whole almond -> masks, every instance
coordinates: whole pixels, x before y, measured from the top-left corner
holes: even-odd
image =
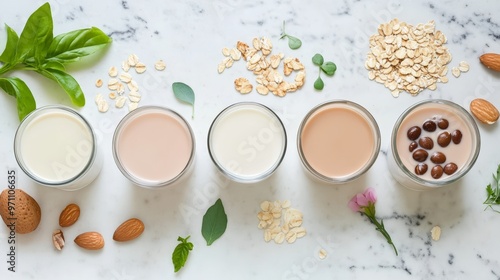
[[[488,68],[489,68],[495,71],[500,71],[500,54],[491,53],[487,53],[480,56],[480,62]]]
[[[0,195],[0,215],[5,223],[9,228],[17,233],[23,234],[32,232],[37,228],[41,220],[41,209],[36,200],[27,193],[20,189],[4,189]]]
[[[491,124],[495,123],[498,119],[500,114],[496,107],[491,103],[484,99],[478,98],[473,100],[470,104],[470,110],[473,115],[481,122],[487,124]]]
[[[80,208],[78,205],[74,204],[70,204],[65,207],[65,208],[61,213],[59,219],[59,225],[62,227],[67,227],[73,225],[78,219],[80,215]]]
[[[122,242],[132,240],[136,238],[142,234],[144,230],[144,225],[142,221],[136,218],[132,218],[122,223],[115,231],[113,235],[113,239],[116,241]]]
[[[97,232],[86,232],[77,236],[74,240],[75,243],[79,246],[85,249],[92,250],[96,250],[100,249],[104,247],[104,240],[101,234]]]

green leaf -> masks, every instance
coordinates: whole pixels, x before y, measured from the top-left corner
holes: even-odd
[[[47,68],[43,69],[37,70],[38,72],[46,77],[55,81],[61,86],[70,98],[73,104],[81,107],[85,105],[85,97],[83,92],[77,81],[70,75],[66,72],[62,71],[58,68]]]
[[[194,246],[191,242],[187,242],[187,240],[191,237],[189,236],[183,238],[179,236],[177,240],[177,241],[181,242],[176,247],[172,255],[172,261],[174,265],[174,272],[178,272],[185,264],[187,260],[189,253],[194,247]]]
[[[194,119],[194,110],[195,96],[194,92],[191,87],[188,86],[188,85],[181,82],[174,82],[172,85],[172,89],[174,94],[176,98],[193,106],[192,118],[193,117]]]
[[[17,34],[11,27],[6,24],[5,23],[5,27],[7,32],[7,40],[5,48],[3,52],[0,56],[0,62],[6,63],[10,62],[13,63],[15,59],[17,45],[19,40],[19,36]]]
[[[317,90],[322,90],[324,87],[324,83],[322,79],[320,78],[322,77],[318,77],[314,83],[314,88]]]
[[[16,98],[17,102],[17,108],[19,120],[21,120],[27,115],[31,112],[36,109],[36,103],[34,98],[30,90],[26,84],[20,79],[15,77],[13,78],[0,78],[0,87],[8,94]]]
[[[44,59],[46,55],[53,38],[53,24],[50,6],[49,3],[45,3],[32,14],[28,19],[19,39],[17,47],[16,56],[16,61],[23,61],[28,58],[34,57],[36,62],[39,63]]]
[[[59,35],[54,38],[47,54],[47,59],[53,61],[57,61],[61,63],[67,63],[76,61],[83,57],[91,54],[111,43],[112,39],[95,26],[91,28],[77,30],[62,34]]]
[[[315,65],[319,66],[323,65],[324,61],[324,59],[322,55],[317,53],[318,54],[316,54],[312,57],[312,61]]]
[[[327,75],[329,76],[333,76],[336,71],[337,68],[335,63],[331,62],[326,62],[324,65],[320,66],[321,70]]]
[[[295,50],[301,47],[302,43],[301,40],[295,37],[288,35],[287,34],[288,40],[288,44],[290,48],[290,49]]]
[[[202,234],[206,241],[208,247],[216,240],[222,236],[225,231],[227,227],[227,216],[224,209],[221,199],[219,198],[207,211],[203,217],[202,228]]]

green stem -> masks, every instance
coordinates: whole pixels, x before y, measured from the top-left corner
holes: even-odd
[[[374,215],[371,215],[365,214],[376,227],[376,230],[383,234],[383,235],[386,239],[389,245],[390,244],[392,246],[394,250],[396,255],[398,256],[398,253],[397,249],[392,241],[391,237],[390,236],[385,229],[383,225],[377,221]]]

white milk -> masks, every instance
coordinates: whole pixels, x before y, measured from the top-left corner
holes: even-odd
[[[275,114],[266,107],[256,103],[239,103],[225,109],[216,119],[213,123],[209,133],[209,151],[215,163],[222,172],[232,179],[237,181],[246,182],[259,181],[272,174],[280,163],[284,155],[286,148],[286,134],[283,125]]]
[[[42,184],[71,190],[80,188],[89,183],[96,177],[100,170],[100,165],[94,166],[96,155],[94,136],[90,127],[81,117],[70,109],[64,109],[60,107],[45,107],[28,116],[21,124],[16,135],[15,146],[16,157],[22,169],[33,179]]]

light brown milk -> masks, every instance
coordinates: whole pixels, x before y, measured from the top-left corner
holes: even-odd
[[[355,110],[343,104],[330,104],[319,109],[311,115],[304,126],[301,136],[301,144],[304,156],[310,166],[322,175],[332,178],[349,176],[364,167],[371,158],[375,147],[375,136],[371,127],[367,120]]]

